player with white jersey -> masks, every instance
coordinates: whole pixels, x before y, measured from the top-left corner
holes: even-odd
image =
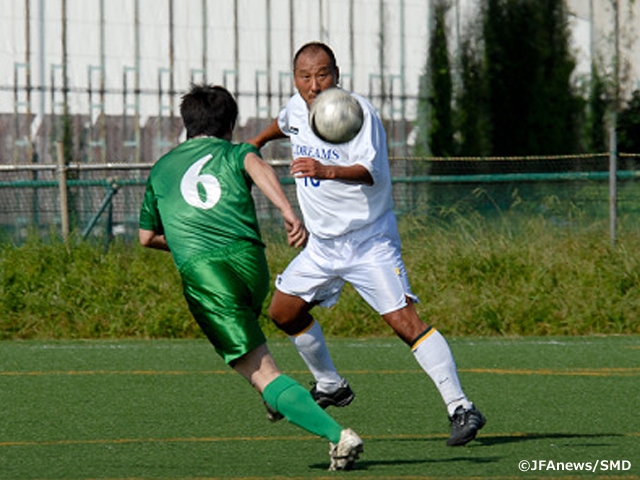
[[[290,139],[293,158],[311,157],[327,165],[341,166],[360,165],[366,169],[373,179],[373,184],[365,188],[359,183],[346,183],[339,180],[318,180],[299,174],[296,179],[298,198],[307,229],[314,235],[320,238],[334,238],[372,223],[393,209],[389,164],[386,150],[378,152],[375,148],[376,139],[384,139],[386,134],[375,110],[369,102],[355,93],[351,94],[360,104],[365,113],[363,125],[359,134],[351,142],[340,144],[332,144],[322,140],[314,134],[309,124],[307,103],[298,92],[289,101],[278,117],[278,126]]]
[[[345,182],[340,179],[319,179],[311,176],[305,171],[295,172],[298,199],[310,236],[308,246],[277,280],[278,290],[302,298],[308,303],[318,303],[327,307],[335,304],[345,282],[349,281],[371,306],[382,315],[406,305],[405,294],[415,298],[411,293],[400,254],[400,243],[393,208],[390,173],[387,151],[375,149],[375,142],[387,136],[376,111],[368,101],[356,94],[352,94],[360,103],[364,112],[364,123],[359,133],[352,141],[342,144],[332,144],[324,141],[314,134],[309,124],[307,103],[298,92],[282,110],[277,120],[279,129],[290,137],[293,161],[309,157],[327,166],[347,167],[360,166],[371,181],[364,184],[355,181]],[[317,280],[312,274],[315,268],[323,270],[317,273],[322,277],[326,268],[331,272],[331,281],[316,286]],[[380,252],[372,252],[382,241],[391,246],[382,257]],[[345,271],[341,277],[332,275],[336,268]],[[355,264],[366,265],[366,268],[355,268]],[[336,249],[336,241],[341,247]],[[351,248],[342,248],[348,244]]]
[[[325,43],[311,42],[301,47],[293,58],[294,81],[297,91],[273,122],[249,142],[260,148],[271,140],[288,137],[291,143],[292,155],[291,173],[295,178],[297,195],[309,236],[307,245],[278,278],[269,313],[275,324],[289,336],[317,382],[310,392],[320,406],[345,406],[351,403],[355,395],[348,383],[337,371],[330,357],[321,328],[309,312],[315,305],[330,306],[336,303],[345,283],[349,282],[355,289],[383,318],[410,348],[419,364],[435,383],[446,405],[452,432],[446,444],[453,446],[463,445],[473,440],[487,420],[465,395],[461,387],[454,358],[444,337],[420,319],[413,304],[418,300],[411,290],[400,252],[401,246],[394,214],[385,129],[376,110],[362,96],[351,94],[359,101],[365,115],[361,131],[351,141],[338,145],[325,142],[314,134],[308,120],[310,105],[321,92],[338,86],[339,72],[333,52]]]

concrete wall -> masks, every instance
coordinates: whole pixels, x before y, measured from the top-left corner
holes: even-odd
[[[45,162],[50,148],[37,144],[47,123],[54,125],[68,104],[68,114],[83,116],[88,136],[94,139],[105,131],[99,118],[130,117],[132,121],[122,120],[123,137],[138,143],[149,120],[178,115],[179,94],[187,89],[190,82],[203,80],[227,86],[239,99],[241,127],[250,127],[274,116],[293,89],[290,72],[291,57],[300,45],[311,40],[327,41],[335,50],[342,73],[342,84],[371,98],[402,145],[398,153],[406,153],[411,121],[416,115],[418,81],[426,63],[431,1],[425,0],[0,0],[0,113],[21,115],[20,120],[10,121],[2,136],[10,135],[12,145],[32,139]],[[612,65],[613,25],[612,0],[569,0],[576,53],[579,63],[576,75],[588,75],[591,58],[598,55],[606,66]],[[637,1],[629,12],[629,0],[621,0],[620,25],[624,80],[630,89],[640,84],[640,49],[632,25],[639,22],[640,8]],[[475,15],[477,4],[476,0],[453,0],[450,20],[452,49]],[[158,137],[160,142],[175,142],[176,132]],[[0,162],[6,163],[13,155],[0,150]],[[143,160],[138,151],[130,161]]]

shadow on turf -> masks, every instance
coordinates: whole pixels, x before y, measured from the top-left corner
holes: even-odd
[[[477,447],[498,445],[536,440],[604,439],[624,436],[620,434],[613,433],[593,434],[542,433],[519,433],[511,435],[480,436],[466,446],[469,447]],[[361,459],[356,462],[353,470],[366,470],[370,467],[377,466],[392,465],[390,466],[464,462],[468,462],[480,464],[496,462],[500,460],[498,456],[475,458],[463,456],[439,459],[435,458],[417,458],[413,460],[383,460]],[[323,470],[327,469],[327,463],[318,463],[310,465],[311,469]],[[605,444],[589,442],[580,445],[592,447],[600,447]],[[408,442],[416,442],[416,439],[398,439],[393,441]],[[437,441],[441,443],[442,439],[429,438],[421,441]]]
[[[520,434],[492,436],[480,436],[474,441],[485,446],[488,446],[537,440],[579,439],[600,439],[623,436],[624,435],[614,433],[592,434],[578,434],[556,433],[518,433]],[[589,443],[584,446],[600,447],[602,443]]]
[[[385,460],[363,459],[356,461],[353,470],[367,470],[371,467],[378,466],[393,466],[429,464],[444,463],[452,463],[467,462],[477,464],[494,463],[499,461],[501,457],[495,456],[491,457],[476,458],[462,457],[453,457],[444,459],[430,458],[423,458],[411,460]],[[312,469],[323,470],[327,469],[327,463],[318,463],[308,466]]]
[[[467,462],[474,464],[486,464],[500,461],[501,457],[497,456],[487,456],[479,457],[459,456],[444,458],[437,458],[433,456],[421,457],[417,457],[414,459],[385,459],[377,460],[366,454],[370,453],[372,456],[377,447],[372,447],[369,452],[365,451],[363,455],[355,464],[353,470],[367,470],[371,467],[380,466],[399,466],[420,465]],[[402,442],[406,442],[416,444],[426,441],[434,441],[443,442],[443,439],[400,438],[391,440],[393,443]],[[327,463],[316,463],[309,466],[311,469],[320,470],[327,470]],[[378,441],[374,439],[368,439],[367,443],[387,443],[389,440]],[[455,451],[460,449],[453,449],[446,447],[449,451]]]

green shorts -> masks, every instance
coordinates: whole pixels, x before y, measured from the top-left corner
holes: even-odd
[[[227,364],[231,364],[239,358],[267,341],[258,321],[262,306],[270,287],[270,276],[264,248],[247,243],[238,243],[220,250],[198,255],[188,260],[180,270],[183,286],[183,292],[191,312],[204,333]]]

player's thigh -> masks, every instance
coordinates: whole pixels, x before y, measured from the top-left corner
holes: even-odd
[[[308,247],[294,258],[283,272],[276,278],[276,288],[286,295],[298,297],[308,304],[319,305],[329,307],[336,303],[344,285],[344,280],[330,267],[316,260]]]
[[[258,320],[262,303],[269,287],[268,270],[256,256],[258,263],[254,269],[247,269],[245,264],[238,270],[239,260],[237,256],[223,259],[217,258],[203,259],[183,273],[183,284],[184,294],[192,314],[206,336],[227,363],[231,363],[266,341]],[[249,261],[251,257],[244,257],[245,261]]]
[[[344,277],[373,309],[382,315],[404,308],[407,304],[407,297],[417,300],[411,290],[407,272],[398,248],[385,242],[382,242],[363,250],[350,267],[346,271]]]

